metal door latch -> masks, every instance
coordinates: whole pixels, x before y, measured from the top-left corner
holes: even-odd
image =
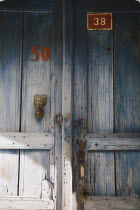
[[[77,141],[78,147],[79,145],[79,150],[77,155],[78,157],[79,171],[79,177],[80,179],[84,178],[85,174],[85,169],[84,165],[85,161],[85,147],[87,142],[86,141],[80,140],[81,141]]]
[[[80,192],[80,196],[83,202],[85,203],[88,199],[89,196],[88,189],[84,187],[85,188],[82,188]]]
[[[34,98],[34,104],[36,108],[35,112],[35,116],[38,120],[39,119],[43,118],[44,113],[43,108],[46,104],[47,102],[47,96],[45,95],[35,95]]]

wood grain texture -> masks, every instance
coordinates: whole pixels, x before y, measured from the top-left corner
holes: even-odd
[[[52,57],[47,61],[42,60],[41,55],[38,61],[34,62],[29,60],[29,58],[34,58],[34,56],[31,52],[31,47],[35,46],[39,47],[38,52],[44,47],[49,47],[52,53],[52,38],[51,38],[53,26],[53,21],[52,14],[42,13],[28,13],[24,15],[24,46],[23,57],[24,55],[23,64],[23,72],[22,95],[22,109],[21,130],[24,131],[41,132],[52,131],[52,117],[51,94],[51,80],[52,68],[51,70]],[[23,196],[30,196],[34,195],[40,198],[42,194],[42,181],[46,180],[54,183],[54,147],[52,153],[52,150],[48,151],[42,150],[43,151],[37,150],[21,150],[20,157],[20,180],[19,194]],[[35,110],[34,103],[34,95],[47,95],[47,103],[44,109],[44,116],[42,120],[37,120],[34,115]]]
[[[116,153],[116,175],[117,191],[117,195],[124,196],[131,196],[140,195],[140,181],[139,177],[140,165],[140,152],[138,151],[132,152],[134,151],[127,151],[121,152],[121,151]]]
[[[54,188],[53,184],[52,184],[46,180],[43,180],[42,183],[42,196],[41,194],[42,199],[49,199],[54,200],[53,196]]]
[[[35,55],[31,54],[31,47],[40,47],[37,52],[40,52],[42,47],[49,47],[52,52],[51,43],[52,18],[51,14],[30,13],[32,14],[26,14],[24,20],[25,20],[24,25],[24,32],[25,36],[24,41],[24,53],[23,74],[22,97],[22,131],[33,131],[37,132],[50,131],[50,124],[49,126],[51,111],[51,100],[50,90],[51,86],[50,84],[51,62],[51,58],[47,61],[43,61],[40,55],[39,60],[34,62],[29,60],[29,58],[35,58]],[[44,116],[42,120],[37,120],[34,115],[35,110],[34,103],[34,95],[47,95],[47,103],[44,108]]]
[[[72,58],[73,54],[73,37],[72,16],[72,1],[70,0],[64,0],[63,2],[64,6],[63,11],[63,76],[62,97],[62,114],[64,118],[64,122],[62,126],[62,196],[62,209],[65,210],[72,210],[72,84],[73,62]]]
[[[111,132],[113,129],[113,67],[113,60],[112,54],[113,42],[112,31],[88,31],[88,123],[89,127],[88,132],[93,133],[98,133]]]
[[[139,14],[131,13],[123,14],[115,15],[115,21],[116,26],[115,33],[115,132],[126,132],[130,133],[136,132],[134,133],[140,132],[140,111],[139,113],[140,108],[139,104],[140,98],[140,83],[139,79],[140,77],[140,73],[139,69],[140,63],[139,56],[140,58],[140,49],[139,51],[140,43],[139,37],[140,35],[140,28],[139,30],[140,22],[140,18]],[[130,20],[128,25],[128,19]]]
[[[114,178],[114,160],[110,152],[98,152],[92,153],[90,151],[90,165],[87,167],[91,168],[89,170],[89,174],[88,176],[89,180],[88,180],[90,184],[88,185],[89,187],[89,192],[93,193],[92,194],[97,196],[101,195],[103,196],[107,194],[108,192],[110,195],[114,195],[114,190],[115,184],[111,182]],[[110,169],[111,167],[111,171]]]
[[[40,150],[33,150],[35,151],[29,150],[23,150],[21,151],[20,160],[20,176],[19,191],[19,195],[22,196],[34,196],[40,198],[41,198],[42,192],[42,181],[46,179],[47,180],[51,179],[50,178],[50,162],[49,151],[43,150],[40,153]]]
[[[20,108],[20,95],[21,73],[21,67],[20,69],[21,63],[20,64],[21,58],[20,59],[21,52],[21,47],[22,20],[22,16],[15,13],[11,14],[7,13],[2,13],[1,11],[0,16],[0,26],[1,24],[0,31],[0,49],[1,53],[0,60],[0,99],[1,97],[0,104],[0,111],[1,115],[0,120],[0,131],[17,131],[19,130]]]
[[[3,197],[5,198],[1,197],[0,198],[0,209],[3,210],[7,209],[16,210],[23,210],[36,209],[45,210],[43,209],[51,210],[53,209],[54,210],[54,201],[50,200],[47,200],[43,199],[45,200],[34,198],[20,197],[16,197],[11,199],[9,196],[9,198]]]
[[[109,133],[113,132],[113,56],[112,52],[113,46],[113,36],[112,31],[88,31],[88,127],[89,125],[88,132],[91,133]],[[110,152],[92,152],[92,156],[90,153],[91,160],[89,160],[91,165],[90,168],[94,171],[90,171],[91,175],[94,174],[92,177],[88,176],[89,180],[87,181],[94,183],[94,187],[88,190],[93,191],[94,195],[115,195],[114,170],[114,154],[111,150]]]
[[[82,130],[78,128],[77,124],[77,120],[81,118],[83,118],[87,120],[87,78],[88,72],[86,71],[87,67],[87,37],[87,33],[85,29],[86,24],[86,20],[85,15],[79,11],[78,11],[74,14],[76,15],[74,25],[74,57],[73,88],[73,187],[74,203],[74,207],[72,208],[76,209],[81,210],[83,205],[80,199],[80,192],[82,188],[84,185],[84,181],[83,179],[79,180],[77,154],[79,149],[77,144],[77,140],[80,140],[87,131],[87,128],[86,130]]]
[[[0,150],[0,196],[13,196],[17,195],[18,189],[18,169],[19,165],[18,160],[19,162],[18,153],[19,153],[18,150]]]
[[[63,11],[62,8],[63,1],[60,1],[60,6],[57,10],[53,11],[53,14],[55,18],[53,18],[53,29],[51,37],[53,41],[52,42],[52,52],[51,57],[52,55],[51,72],[52,70],[51,77],[51,124],[52,124],[51,128],[51,132],[54,133],[55,146],[54,150],[55,158],[55,172],[54,191],[55,189],[54,195],[55,195],[54,199],[55,203],[55,209],[61,210],[62,208],[62,125],[57,125],[54,121],[54,117],[60,113],[62,113],[62,82],[63,62],[63,49],[62,42],[63,44],[62,34],[63,30],[62,17],[61,15]]]
[[[135,132],[135,133],[140,132],[140,108],[139,104],[140,98],[140,73],[139,69],[140,63],[139,56],[140,58],[140,39],[139,41],[140,32],[139,28],[140,24],[140,18],[139,14],[130,13],[124,14],[115,15],[114,20],[116,24],[115,35],[115,93],[115,131],[118,132],[130,133]],[[137,186],[140,186],[139,181],[138,175],[140,172],[139,158],[140,152],[117,152],[116,154],[117,188],[117,195],[138,195],[140,192]]]
[[[27,39],[27,47],[24,53],[25,65],[25,69],[23,74],[24,78],[23,87],[23,103],[27,104],[27,109],[22,115],[22,130],[27,131],[33,131],[38,132],[49,131],[54,134],[54,139],[55,143],[54,147],[50,152],[50,182],[54,183],[55,193],[54,199],[55,201],[55,208],[59,210],[61,209],[62,193],[62,136],[62,126],[57,126],[54,122],[54,116],[62,112],[62,65],[63,67],[62,58],[63,55],[62,50],[62,21],[61,17],[62,11],[62,5],[58,9],[51,12],[54,14],[40,14],[26,16],[25,33],[27,32],[25,43]],[[28,59],[30,47],[37,44],[43,47],[46,45],[51,48],[51,59],[46,62],[41,61],[41,60],[37,63],[30,63]],[[47,94],[47,104],[44,108],[44,118],[39,121],[34,118],[34,112],[33,97],[35,93],[42,94]],[[55,169],[55,178],[53,175]],[[33,27],[32,22],[35,22]],[[55,160],[53,159],[55,154]],[[27,66],[26,63],[26,58],[27,60]],[[28,114],[26,113],[28,109]],[[32,40],[32,36],[34,37]],[[28,98],[32,98],[31,100]]]
[[[85,141],[87,141],[86,148],[88,150],[94,151],[99,150],[106,150],[104,151],[111,150],[140,150],[140,134],[125,134],[118,134],[120,135],[112,134],[107,135],[105,134],[100,135],[102,134],[91,135],[89,134],[84,137]]]
[[[44,149],[49,150],[53,148],[54,146],[54,138],[52,134],[48,133],[37,133],[15,132],[5,132],[7,133],[2,132],[1,134],[0,132],[0,149]]]
[[[94,153],[94,152],[89,151],[91,152],[88,152],[87,162],[88,164],[87,168],[88,168],[88,190],[91,195],[102,196],[100,195],[105,196],[107,193],[111,195],[114,195],[115,187],[115,183],[113,182],[114,178],[114,159],[112,155],[109,151],[99,152],[99,151]]]
[[[139,198],[131,197],[118,197],[120,196],[114,197],[104,197],[106,196],[100,197],[101,196],[96,196],[94,197],[90,197],[89,196],[88,201],[84,206],[85,208],[83,209],[88,210],[86,209],[95,210],[105,209],[112,210],[121,210],[125,209],[134,210],[138,210],[140,207],[140,200]]]
[[[75,20],[74,59],[74,115],[74,120],[75,120],[73,128],[74,138],[73,148],[74,150],[73,155],[76,159],[77,151],[76,140],[82,138],[86,134],[87,130],[80,130],[77,126],[77,119],[82,118],[88,119],[88,123],[89,127],[88,131],[89,133],[104,132],[113,132],[113,65],[113,58],[111,49],[113,48],[113,41],[112,32],[92,32],[86,31],[86,12],[88,12],[87,8],[81,9],[81,5],[85,2],[81,1],[78,5],[75,1],[76,6],[75,13]],[[93,190],[95,195],[101,193],[101,195],[115,195],[114,182],[114,156],[113,152],[109,152],[108,154],[104,153],[100,153],[100,155],[97,153],[92,153],[86,161],[85,165],[86,169],[85,180],[79,180],[78,176],[76,176],[75,168],[78,168],[76,160],[73,161],[74,167],[74,190],[80,194],[80,191],[83,186],[90,186],[92,188],[88,190]],[[105,169],[110,170],[110,180],[107,174],[98,175],[104,172]],[[92,176],[95,171],[94,170],[98,171],[96,182]],[[93,170],[92,172],[89,168],[89,163],[93,164],[94,162],[98,162],[95,169],[95,165],[90,165]],[[82,205],[80,202],[80,197],[79,199],[79,209],[82,209]],[[108,162],[111,162],[110,168],[108,169]],[[110,182],[108,189],[107,187],[107,183]],[[89,185],[92,181],[92,187]],[[101,164],[102,161],[105,165]],[[107,176],[103,178],[104,175]],[[92,6],[92,2],[90,5]],[[98,178],[99,175],[100,180]]]
[[[1,114],[0,119],[0,131],[5,132],[15,131],[19,131],[20,111],[20,94],[21,72],[21,50],[22,46],[21,42],[22,24],[22,16],[15,13],[11,14],[7,13],[0,13],[0,50],[1,54],[0,59],[0,111]],[[19,152],[18,150],[12,151],[7,150],[3,151],[1,149],[0,154],[0,195],[17,195],[18,177],[18,164]]]

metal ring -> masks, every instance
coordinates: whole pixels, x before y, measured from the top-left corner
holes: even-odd
[[[63,121],[63,118],[62,114],[59,113],[59,114],[54,117],[54,122],[58,125],[62,125]],[[60,119],[61,119],[61,120],[60,121]]]
[[[78,126],[78,128],[83,130],[88,129],[88,120],[87,120],[83,118],[77,120]],[[83,127],[81,127],[81,124],[82,122],[86,125]]]

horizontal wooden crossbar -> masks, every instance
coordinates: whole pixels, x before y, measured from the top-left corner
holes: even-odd
[[[47,209],[52,210],[54,209],[54,201],[49,199],[47,200],[40,199],[27,197],[0,197],[0,208],[1,210],[4,209],[2,210],[8,209],[15,210],[19,209],[17,210],[25,210],[30,209],[34,210],[36,209],[43,210]]]
[[[125,209],[130,210],[139,210],[140,208],[140,200],[139,198],[131,197],[118,197],[120,196],[109,197],[101,196],[103,197],[97,196],[90,196],[84,206],[84,209],[87,210],[95,210],[99,209],[110,210],[121,210]]]
[[[43,149],[50,150],[54,145],[54,138],[52,134],[44,132],[45,133],[31,133],[21,132],[23,133],[17,132],[8,132],[4,133],[0,133],[0,149]]]
[[[87,141],[86,148],[88,150],[95,150],[95,151],[99,150],[103,151],[110,150],[140,150],[140,134],[132,134],[126,133],[128,134],[87,134],[84,138],[85,141]]]

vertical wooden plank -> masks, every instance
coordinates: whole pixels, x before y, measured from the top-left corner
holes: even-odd
[[[23,73],[22,96],[22,116],[21,127],[22,131],[28,132],[33,131],[37,132],[50,131],[52,130],[51,125],[51,118],[52,114],[51,103],[51,66],[52,58],[46,61],[42,60],[41,51],[43,47],[49,47],[52,52],[52,44],[51,46],[52,24],[52,13],[26,13],[24,20],[24,54]],[[48,155],[49,151],[31,151],[21,150],[20,171],[20,186],[19,193],[24,196],[26,195],[30,196],[35,195],[41,198],[41,193],[42,181],[48,179],[50,182],[50,159]],[[44,116],[41,120],[37,120],[34,115],[35,110],[34,103],[34,95],[47,95],[47,104],[44,108]],[[41,47],[37,50],[40,55],[38,61],[31,61],[30,58],[35,58],[35,55],[31,54],[31,47]],[[30,173],[30,178],[28,177]]]
[[[0,153],[0,196],[13,196],[17,195],[18,189],[18,157],[19,153],[18,150],[10,150],[12,151],[6,150],[1,150]]]
[[[29,13],[25,14],[24,23],[25,27],[24,28],[24,57],[23,70],[22,103],[22,131],[50,131],[50,127],[51,105],[50,84],[51,70],[51,58],[47,61],[42,61],[41,51],[43,47],[49,47],[52,52],[51,43],[52,18],[52,15],[48,13]],[[34,103],[34,95],[47,95],[47,104],[43,107],[44,112],[44,116],[42,120],[37,120],[34,115],[35,110]],[[41,47],[37,50],[39,53],[39,60],[35,61],[30,61],[30,58],[34,59],[36,56],[30,52],[32,47]]]
[[[88,171],[88,175],[87,180],[88,178],[88,184],[87,186],[89,190],[90,195],[95,196],[103,195],[109,192],[110,194],[114,195],[114,188],[111,186],[114,185],[114,181],[112,184],[112,181],[114,177],[114,170],[112,170],[114,164],[114,160],[110,154],[111,153],[107,151],[101,152],[99,151],[95,153],[93,152],[88,152],[88,158],[87,156],[88,162],[88,168],[87,166]],[[111,165],[111,169],[110,171],[110,167]],[[110,180],[111,178],[111,182]]]
[[[87,74],[88,76],[87,67],[87,41],[86,20],[86,13],[82,12],[77,9],[76,8],[75,12],[74,43],[74,69],[73,76],[74,74],[73,85],[73,196],[75,199],[74,204],[74,208],[77,209],[81,210],[83,204],[81,203],[80,196],[80,192],[84,185],[84,179],[80,180],[79,178],[78,169],[78,161],[77,154],[79,149],[77,144],[77,140],[79,140],[86,134],[87,130],[82,130],[78,128],[77,121],[78,119],[82,118],[87,120]]]
[[[140,114],[139,110],[140,110],[139,104],[140,98],[140,72],[139,68],[140,64],[140,58],[139,60],[140,52],[139,48],[140,46],[140,39],[139,41],[140,31],[139,27],[140,25],[140,13],[129,13],[127,14],[120,14],[116,15],[114,20],[116,25],[115,36],[115,93],[115,100],[116,104],[115,109],[115,128],[116,132],[123,132],[134,133],[140,132]]]
[[[107,195],[107,194],[111,196],[111,195],[115,195],[114,171],[114,161],[113,152],[110,152],[106,151],[104,152],[96,152],[92,154],[93,156],[92,155],[91,167],[93,163],[93,167],[91,168],[95,169],[91,171],[93,174],[93,176],[91,177],[92,183],[95,179],[95,186],[92,190],[96,196],[102,196]]]
[[[42,181],[45,180],[49,180],[50,178],[50,151],[48,151],[42,150],[40,153],[40,150],[33,150],[35,151],[29,150],[31,151],[24,150],[21,152],[20,161],[20,184],[19,182],[20,190],[20,196],[35,197],[41,198],[42,194]]]
[[[140,132],[140,108],[139,104],[140,98],[140,73],[139,69],[140,65],[140,38],[140,17],[139,13],[129,13],[125,14],[116,14],[114,20],[116,25],[115,34],[115,132],[135,133]],[[140,168],[139,161],[140,152],[116,152],[116,167],[117,177],[116,175],[117,183],[117,195],[136,195],[140,194],[138,186],[140,186],[139,179]]]
[[[54,122],[54,118],[56,114],[62,113],[62,81],[63,61],[63,49],[62,42],[63,44],[62,35],[63,29],[62,18],[62,14],[63,12],[62,7],[63,1],[58,1],[58,6],[56,10],[52,12],[54,12],[54,19],[53,26],[54,24],[52,35],[51,34],[52,40],[52,61],[53,61],[51,65],[52,72],[51,77],[51,108],[52,112],[51,117],[52,127],[51,125],[52,131],[50,132],[54,133],[55,145],[55,151],[54,149],[55,155],[55,183],[54,181],[55,195],[54,199],[55,201],[55,209],[61,210],[62,208],[62,125],[58,125]]]
[[[0,15],[0,50],[1,54],[0,59],[0,99],[1,97],[0,104],[0,114],[1,112],[0,121],[0,131],[19,131],[20,122],[20,97],[21,75],[21,54],[22,46],[21,42],[22,34],[22,15],[20,14],[12,13],[12,14],[1,12]],[[5,150],[0,152],[0,195],[17,195],[18,181],[18,160],[19,152],[18,150],[12,151]]]
[[[94,161],[94,157],[93,152],[88,152],[87,155],[87,161],[86,166],[87,170],[86,168],[87,172],[87,186],[86,186],[88,190],[90,190],[89,194],[90,193],[93,197],[95,190],[95,183],[94,185],[95,181],[95,170]]]
[[[112,59],[113,57],[112,53],[113,49],[113,36],[112,31],[88,31],[88,115],[89,133],[96,133],[103,132],[101,133],[112,132],[113,130],[113,63]]]
[[[0,130],[3,131],[17,131],[19,130],[20,110],[20,99],[21,71],[21,67],[20,69],[21,64],[20,60],[21,50],[22,20],[22,16],[15,13],[11,14],[2,12],[0,14],[0,49],[1,53],[0,60],[0,98],[1,96],[0,105],[0,111],[1,115],[0,120]]]
[[[68,210],[72,210],[72,76],[73,64],[72,60],[73,52],[73,38],[72,21],[73,17],[72,12],[72,1],[70,0],[68,1],[64,0],[63,3],[64,4],[63,9],[63,76],[62,97],[62,111],[64,119],[64,122],[62,128],[62,196],[63,194],[62,201],[62,209]]]
[[[132,152],[134,151],[125,151],[123,152],[119,151],[121,152],[116,152],[116,171],[117,189],[117,195],[124,196],[129,196],[140,195],[140,181],[139,177],[140,167],[140,152],[138,151]]]
[[[89,133],[100,133],[98,132],[104,133],[113,132],[113,57],[112,53],[113,47],[113,36],[112,31],[88,31],[88,115]],[[91,178],[95,184],[94,189],[91,189],[92,191],[94,190],[94,195],[115,195],[114,170],[114,152],[94,152],[92,158],[91,164],[93,163],[94,172],[94,176]]]

